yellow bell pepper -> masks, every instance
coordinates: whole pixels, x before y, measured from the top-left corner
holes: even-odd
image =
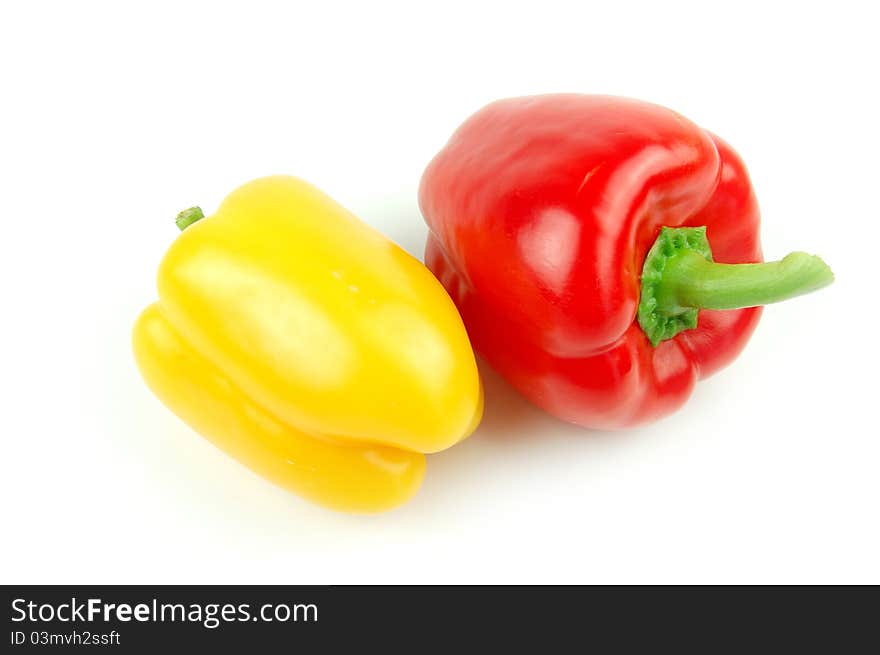
[[[140,370],[151,389],[177,415],[212,442],[262,476],[319,504],[340,510],[371,513],[389,509],[411,498],[423,481],[425,454],[446,449],[473,432],[482,415],[482,389],[473,354],[462,321],[442,286],[422,264],[312,186],[294,177],[276,176],[251,181],[228,196],[214,215],[203,219],[198,208],[181,213],[177,220],[183,231],[165,255],[158,273],[159,301],[143,311],[134,328],[133,347]]]

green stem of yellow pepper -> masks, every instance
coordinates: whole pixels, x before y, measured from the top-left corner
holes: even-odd
[[[181,211],[177,216],[175,220],[176,224],[181,231],[185,229],[191,225],[204,217],[204,214],[200,207],[196,206]]]

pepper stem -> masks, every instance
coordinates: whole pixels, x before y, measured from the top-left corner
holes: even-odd
[[[814,291],[831,283],[835,276],[821,258],[801,252],[791,253],[780,261],[765,263],[729,264],[714,263],[704,227],[694,228],[663,228],[657,240],[647,255],[642,273],[641,298],[638,310],[638,321],[653,345],[673,337],[681,331],[696,328],[699,309],[726,310],[757,306],[777,302]]]
[[[203,212],[200,207],[196,206],[181,211],[176,217],[175,222],[178,228],[182,231],[191,225],[204,217]]]
[[[658,310],[672,312],[685,308],[724,310],[757,306],[778,302],[814,291],[831,283],[834,278],[832,271],[820,257],[801,252],[791,253],[779,261],[766,263],[736,264],[714,263],[691,251],[683,250],[670,258],[664,271],[663,281],[658,290]]]

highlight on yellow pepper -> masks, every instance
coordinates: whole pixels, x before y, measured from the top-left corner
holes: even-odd
[[[318,504],[343,511],[371,513],[387,510],[408,500],[418,490],[425,472],[425,454],[446,449],[472,433],[482,417],[483,395],[474,355],[458,312],[442,286],[424,265],[311,185],[294,177],[276,176],[251,181],[228,196],[215,214],[205,218],[197,207],[177,216],[182,232],[167,251],[158,272],[159,299],[139,316],[132,335],[136,361],[149,387],[176,414],[203,436],[265,478]]]

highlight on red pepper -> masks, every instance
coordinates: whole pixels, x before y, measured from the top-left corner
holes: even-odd
[[[743,161],[727,143],[672,110],[636,100],[604,96],[561,94],[499,100],[470,117],[429,164],[420,182],[419,203],[430,230],[425,262],[447,289],[461,313],[475,349],[529,400],[561,419],[592,428],[615,429],[653,420],[677,410],[687,400],[696,382],[730,363],[743,349],[761,316],[761,307],[830,285],[834,274],[819,257],[797,252],[771,263],[762,263],[757,202]]]

